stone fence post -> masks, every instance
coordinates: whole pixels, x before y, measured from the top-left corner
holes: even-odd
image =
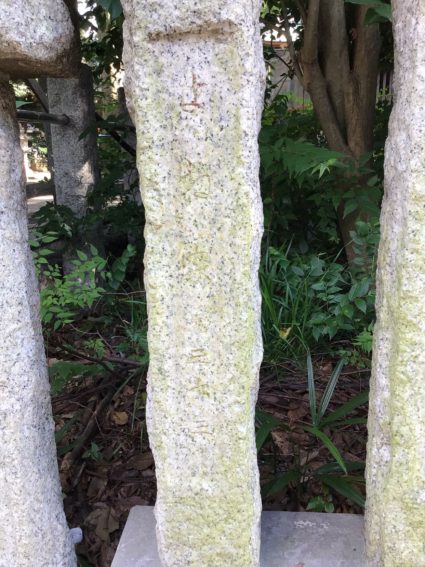
[[[20,146],[14,94],[8,80],[9,76],[20,78],[41,75],[65,75],[71,71],[75,36],[68,10],[62,0],[2,0],[0,12],[0,336],[0,567],[76,567],[76,558],[63,510],[56,455],[47,370],[39,313],[38,287],[28,242],[28,235],[23,154]]]
[[[263,221],[258,177],[259,163],[257,140],[263,103],[264,69],[259,23],[260,1],[230,0],[170,1],[124,0],[126,89],[129,109],[137,131],[140,183],[146,215],[145,281],[148,299],[150,360],[147,413],[150,441],[155,458],[158,487],[156,514],[160,556],[164,567],[258,567],[261,505],[255,443],[254,414],[257,395],[259,366],[262,358],[258,272]]]

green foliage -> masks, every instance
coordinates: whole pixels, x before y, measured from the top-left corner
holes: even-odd
[[[123,283],[130,260],[135,256],[136,250],[134,246],[128,245],[122,256],[114,261],[109,269],[107,269],[107,261],[99,255],[97,250],[94,246],[90,246],[88,251],[76,250],[75,259],[71,260],[73,270],[64,275],[60,266],[56,263],[50,264],[48,258],[54,252],[50,249],[43,246],[55,242],[58,237],[57,233],[50,232],[45,234],[37,233],[31,243],[37,273],[42,282],[41,295],[41,318],[46,328],[55,331],[67,324],[73,323],[82,312],[88,312],[92,309],[95,302],[101,300],[108,291],[115,291]]]
[[[311,424],[301,424],[297,426],[292,426],[275,417],[260,410],[256,414],[257,433],[256,434],[257,448],[258,452],[268,440],[272,431],[276,429],[283,429],[288,436],[300,430],[307,433],[320,442],[334,460],[316,469],[308,458],[304,463],[294,462],[292,467],[264,485],[262,491],[264,497],[268,497],[290,488],[299,491],[304,488],[308,482],[320,483],[322,495],[309,501],[307,509],[329,512],[333,511],[332,498],[329,492],[329,488],[337,492],[360,506],[364,506],[364,498],[356,486],[364,482],[363,476],[353,476],[348,473],[365,468],[363,463],[345,461],[343,457],[331,438],[330,432],[352,425],[365,424],[365,418],[347,418],[348,415],[366,403],[368,399],[368,392],[363,392],[331,412],[328,410],[344,361],[338,361],[318,404],[317,400],[315,382],[311,357],[308,352],[307,361],[307,378],[309,397]]]
[[[89,64],[92,68],[96,79],[98,83],[108,81],[111,71],[116,72],[121,69],[122,61],[123,37],[122,33],[123,15],[120,0],[86,0],[87,9],[81,19],[82,38],[82,52],[85,62]]]
[[[103,8],[108,12],[109,12],[111,19],[114,20],[120,16],[122,15],[123,11],[122,6],[120,0],[97,0],[97,4],[101,6]]]
[[[309,501],[306,509],[309,511],[324,513],[322,512],[330,513],[334,512],[335,507],[332,501],[332,497],[328,490],[326,490],[327,486],[324,486],[322,491],[323,493],[322,495],[314,497]]]
[[[312,423],[313,427],[318,428],[321,426],[324,415],[327,410],[332,397],[344,363],[341,359],[336,366],[332,374],[321,399],[318,408],[317,406],[316,399],[315,382],[311,355],[308,351],[307,360],[307,373],[309,393],[310,408]]]
[[[96,461],[94,462],[99,462],[101,461],[103,457],[101,449],[95,442],[91,442],[90,448],[85,451],[82,456],[85,459],[90,459]]]
[[[103,369],[99,364],[85,364],[80,362],[59,360],[49,367],[49,374],[51,386],[51,391],[54,396],[63,392],[67,384],[71,379],[82,378],[88,376],[92,376],[101,373]]]
[[[92,246],[90,256],[81,251],[77,251],[77,258],[72,260],[73,268],[70,274],[63,275],[58,264],[49,264],[46,256],[53,252],[47,249],[38,249],[35,253],[35,262],[43,281],[41,292],[41,317],[44,324],[51,327],[54,331],[67,324],[74,322],[79,312],[92,308],[95,301],[100,299],[105,290],[97,284],[99,279],[103,279],[103,271],[106,265],[106,261],[98,255],[97,250]]]
[[[265,360],[272,362],[289,356],[296,357],[301,353],[327,343],[331,339],[342,338],[352,335],[357,336],[369,327],[374,317],[374,300],[375,292],[370,278],[360,274],[359,279],[355,278],[347,266],[323,255],[290,255],[290,248],[280,249],[269,247],[263,259],[260,272],[260,277],[263,303],[262,318],[265,349]]]

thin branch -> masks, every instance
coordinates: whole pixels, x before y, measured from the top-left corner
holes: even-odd
[[[297,56],[293,40],[292,39],[290,25],[288,17],[287,9],[286,0],[281,0],[281,4],[286,38],[288,43],[288,47],[290,55],[294,68],[295,73],[297,77],[301,84],[305,89],[304,78],[303,73],[300,66],[298,56]]]
[[[27,79],[25,82],[32,91],[40,103],[43,108],[44,112],[49,112],[49,104],[47,96],[37,79]]]
[[[304,4],[303,4],[302,0],[295,0],[295,3],[299,11],[304,24],[305,26],[307,19],[307,12]]]
[[[46,112],[39,112],[23,110],[17,110],[17,115],[18,121],[23,122],[46,122],[60,125],[65,126],[69,125],[70,119],[67,115],[63,114],[59,115]]]
[[[61,344],[59,348],[56,348],[57,352],[63,351],[74,356],[78,359],[83,360],[97,364],[101,366],[109,373],[116,377],[122,378],[116,371],[110,368],[105,360],[90,356],[80,352],[65,344]]]
[[[115,392],[112,389],[103,399],[98,402],[95,409],[91,414],[89,419],[82,433],[81,433],[76,441],[72,451],[66,455],[61,464],[61,474],[66,473],[68,477],[72,474],[75,463],[83,451],[86,445],[99,428],[98,419],[107,408],[111,402]]]
[[[303,53],[303,61],[311,64],[317,61],[318,57],[318,26],[319,20],[320,0],[310,0],[309,4],[307,21],[305,23],[305,29]]]
[[[119,135],[117,131],[112,128],[109,128],[105,125],[101,125],[101,128],[105,130],[126,152],[135,157],[136,155],[136,150]],[[103,121],[101,114],[95,113],[96,120]]]
[[[118,357],[114,356],[108,356],[101,358],[94,357],[86,354],[75,349],[65,344],[61,344],[59,349],[71,354],[77,358],[98,364],[102,366],[109,372],[116,375],[117,373],[112,370],[108,365],[108,363],[118,364],[135,368],[141,368],[145,366],[142,362],[139,362],[131,359]]]
[[[283,59],[283,58],[279,56],[276,50],[274,50],[273,54],[273,58],[274,58],[278,59],[282,64],[284,64],[290,71],[291,67],[288,63],[288,62]]]
[[[339,124],[334,108],[330,99],[326,81],[319,63],[318,52],[318,39],[319,17],[321,0],[310,0],[305,28],[304,39],[304,44],[301,53],[301,60],[304,76],[304,87],[309,93],[312,100],[314,109],[329,145],[334,150],[339,151],[347,155],[351,153]]]

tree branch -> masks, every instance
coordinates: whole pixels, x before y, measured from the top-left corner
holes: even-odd
[[[303,52],[303,62],[310,64],[312,64],[318,61],[318,30],[320,6],[320,0],[310,0],[308,10],[307,19],[305,22],[305,30]]]
[[[321,0],[310,0],[305,28],[304,43],[301,53],[301,60],[304,76],[305,88],[309,93],[313,103],[314,109],[329,145],[331,149],[342,152],[346,155],[351,156],[351,152],[347,144],[346,139],[340,125],[328,91],[326,80],[324,76],[319,62],[318,51],[318,33],[320,8]]]
[[[376,88],[379,71],[379,59],[381,40],[379,24],[365,25],[365,18],[368,6],[359,6],[356,15],[356,23],[351,80],[349,84],[349,104],[353,110],[347,118],[347,126],[349,130],[350,147],[357,158],[373,148],[373,132],[376,98]]]
[[[347,32],[345,6],[344,0],[321,0],[320,16],[319,21],[319,50],[321,54],[321,67],[327,86],[330,98],[342,132],[346,135],[346,106],[345,102],[347,89],[349,89],[350,77],[350,67],[348,45],[349,41]]]
[[[303,4],[302,0],[295,0],[295,3],[299,11],[304,24],[305,25],[307,18],[307,12],[304,3]]]
[[[303,75],[302,70],[300,66],[299,61],[292,38],[291,33],[287,10],[286,0],[281,0],[281,5],[284,25],[286,40],[287,38],[288,47],[290,55],[293,65],[295,73],[302,86],[305,88]]]

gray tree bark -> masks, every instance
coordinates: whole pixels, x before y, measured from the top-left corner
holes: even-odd
[[[96,121],[95,116],[93,81],[91,70],[86,66],[82,65],[78,74],[75,78],[60,79],[50,77],[47,81],[49,111],[54,114],[66,114],[70,120],[67,126],[50,125],[51,134],[56,197],[57,204],[67,206],[78,216],[83,216],[86,210],[88,193],[93,189],[99,179],[96,133],[94,127]],[[93,128],[82,137],[81,136],[89,127]]]

